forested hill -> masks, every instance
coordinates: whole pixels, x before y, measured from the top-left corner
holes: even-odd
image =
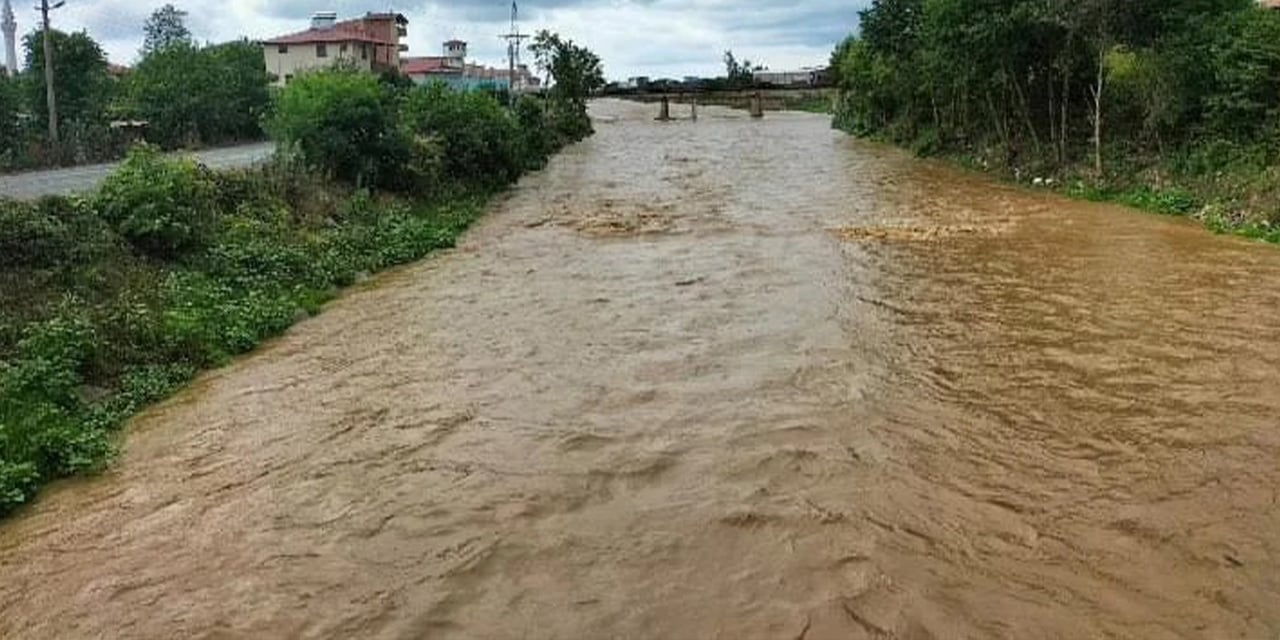
[[[876,0],[862,14],[860,34],[841,43],[832,58],[841,93],[836,125],[848,131],[909,146],[923,154],[963,155],[985,166],[1027,175],[1078,175],[1105,189],[1180,189],[1164,208],[1192,210],[1214,203],[1230,217],[1232,211],[1280,218],[1274,166],[1280,157],[1280,11],[1264,9],[1253,0]]]

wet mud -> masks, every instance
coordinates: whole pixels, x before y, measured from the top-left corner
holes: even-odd
[[[0,528],[0,636],[8,638],[1094,638],[1277,638],[1280,614],[1280,249],[1207,234],[1193,224],[1013,188],[846,138],[817,116],[704,110],[698,122],[655,123],[651,106],[602,101],[595,137],[569,150],[498,202],[458,249],[370,281],[260,351],[214,373],[132,422],[123,459],[102,477],[61,484]]]

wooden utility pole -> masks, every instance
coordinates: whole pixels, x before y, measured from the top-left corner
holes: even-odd
[[[44,67],[44,75],[48,113],[48,125],[50,142],[57,143],[59,139],[58,120],[55,85],[55,70],[49,13],[53,10],[61,7],[65,4],[65,0],[59,0],[53,3],[48,0],[41,0],[41,5],[38,7],[42,14]]]

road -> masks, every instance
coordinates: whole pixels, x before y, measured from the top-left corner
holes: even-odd
[[[0,176],[0,197],[19,199],[33,199],[49,195],[69,195],[92,191],[119,163],[108,163]],[[260,143],[250,145],[213,149],[190,153],[199,161],[213,168],[227,168],[247,166],[270,156],[275,147],[273,143]]]
[[[457,249],[367,281],[276,341],[216,372],[132,422],[120,462],[99,477],[61,484],[0,528],[0,638],[730,639],[1274,639],[1280,636],[1280,322],[1280,249],[1210,234],[1192,223],[1015,188],[840,135],[820,116],[704,110],[698,122],[656,123],[654,105],[601,102],[596,136],[569,149],[498,201]]]

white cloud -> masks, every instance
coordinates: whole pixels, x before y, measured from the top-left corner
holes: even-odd
[[[823,64],[837,41],[855,28],[858,10],[870,0],[793,0],[787,4],[766,0],[530,0],[519,5],[522,30],[551,29],[596,51],[603,59],[608,77],[710,75],[722,73],[721,55],[725,49],[774,69]],[[189,13],[188,26],[200,41],[224,41],[240,37],[263,38],[304,29],[313,10],[336,10],[344,17],[393,8],[410,18],[408,42],[412,55],[435,55],[444,39],[459,38],[470,42],[472,58],[497,66],[505,60],[505,45],[497,36],[507,30],[510,5],[504,0],[465,0],[450,3],[414,0],[390,8],[384,0],[172,0],[175,5]],[[53,16],[57,27],[66,30],[86,30],[101,43],[113,62],[131,63],[141,45],[143,21],[165,0],[71,0]],[[29,10],[19,12],[20,31],[33,29],[37,15]]]

